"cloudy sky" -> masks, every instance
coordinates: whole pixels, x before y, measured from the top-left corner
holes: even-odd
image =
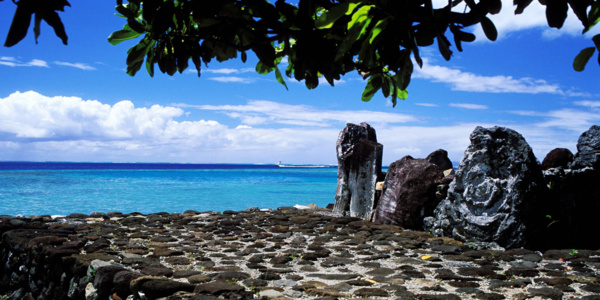
[[[504,126],[517,130],[525,137],[540,161],[552,148],[565,147],[575,152],[578,136],[594,124],[600,124],[600,69],[595,56],[581,74],[572,70],[572,60],[582,48],[593,46],[590,35],[581,36],[581,26],[571,12],[563,30],[549,29],[546,24],[544,10],[536,1],[521,15],[513,16],[512,0],[505,1],[502,13],[492,18],[500,32],[497,42],[486,41],[479,28],[472,29],[479,36],[476,42],[463,45],[464,52],[455,51],[451,61],[446,63],[435,46],[422,49],[425,62],[423,69],[414,71],[407,101],[402,101],[394,108],[380,93],[367,104],[359,100],[365,82],[356,74],[347,75],[333,87],[323,84],[310,92],[302,84],[288,79],[289,91],[277,83],[273,75],[260,76],[253,71],[256,60],[251,58],[246,62],[210,63],[199,78],[192,71],[170,77],[159,73],[153,78],[141,71],[134,78],[125,74],[126,51],[134,42],[111,46],[106,40],[109,34],[123,26],[123,20],[114,16],[114,1],[89,1],[73,0],[61,15],[69,37],[69,46],[64,46],[49,26],[43,24],[39,44],[35,44],[32,29],[22,42],[11,48],[0,47],[0,161],[186,162],[207,163],[336,163],[335,144],[339,133],[347,123],[369,122],[377,131],[378,141],[384,145],[384,165],[406,156],[422,157],[439,148],[447,150],[452,161],[459,161],[469,142],[468,136],[476,126]],[[5,38],[16,6],[9,0],[0,3],[0,32]]]

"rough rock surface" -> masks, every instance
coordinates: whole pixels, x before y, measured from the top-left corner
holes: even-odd
[[[593,126],[579,137],[577,146],[578,152],[570,166],[574,169],[565,169],[561,167],[553,168],[544,171],[545,180],[549,190],[549,200],[552,205],[546,221],[550,236],[554,237],[548,247],[581,248],[600,248],[600,239],[588,239],[587,237],[599,227],[597,219],[600,211],[600,126]]]
[[[442,149],[438,149],[427,156],[426,159],[429,162],[436,165],[443,171],[454,168],[451,161],[448,157],[448,152]]]
[[[106,219],[100,218],[0,217],[0,298],[17,299],[109,299],[146,299],[182,300],[219,299],[324,299],[555,299],[596,299],[600,289],[600,252],[589,250],[551,250],[540,252],[525,249],[501,250],[474,250],[468,245],[452,239],[435,237],[425,232],[405,230],[398,226],[380,224],[349,217],[333,217],[330,210],[315,211],[282,209],[267,211],[191,212],[155,215],[121,214]],[[139,270],[150,266],[158,266],[172,270],[172,276],[144,276]],[[158,248],[166,248],[189,259],[188,265],[168,264],[169,253]],[[110,246],[89,252],[83,249],[98,240],[106,240]],[[157,218],[163,227],[155,227]],[[125,220],[136,221],[124,226]]]
[[[531,245],[544,215],[539,209],[545,186],[541,169],[530,147],[519,133],[503,127],[483,128],[478,126],[470,136],[471,143],[465,152],[465,156],[458,167],[453,181],[450,185],[447,197],[435,208],[435,217],[425,218],[425,229],[438,236],[445,236],[472,243],[511,248]]]
[[[376,183],[381,177],[383,146],[377,142],[375,130],[368,123],[362,123],[359,125],[349,124],[340,132],[336,146],[338,162],[338,179],[333,212],[343,216],[357,217],[367,220],[371,219],[375,204],[375,197]]]
[[[586,167],[591,167],[596,169],[600,169],[600,126],[594,125],[587,131],[582,134],[579,139],[577,145],[577,152],[575,156],[573,161],[570,166],[571,169],[582,169]]]
[[[436,198],[436,193],[437,187],[444,176],[442,170],[436,165],[424,159],[414,159],[409,156],[405,157],[392,163],[388,169],[383,187],[382,195],[377,205],[373,220],[386,224],[392,224],[402,226],[409,229],[422,229],[423,219],[426,216],[432,215],[434,209],[437,205]]]
[[[545,170],[552,168],[556,168],[560,167],[564,168],[568,168],[569,164],[573,161],[573,156],[572,152],[568,149],[564,148],[557,148],[550,151],[546,156],[542,162],[542,169]]]

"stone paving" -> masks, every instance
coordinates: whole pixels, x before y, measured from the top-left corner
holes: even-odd
[[[1,293],[9,293],[12,299],[51,299],[57,292],[34,287],[14,286],[30,267],[8,266],[22,243],[35,250],[42,247],[47,259],[60,256],[63,262],[75,260],[85,267],[86,276],[67,278],[63,280],[69,287],[62,289],[74,299],[171,299],[347,299],[358,298],[381,299],[600,299],[600,251],[576,249],[537,251],[523,249],[501,250],[481,250],[448,238],[437,238],[423,232],[405,230],[397,226],[376,224],[353,218],[332,217],[329,210],[298,210],[294,208],[280,208],[274,211],[204,212],[188,211],[182,214],[123,214],[117,213],[84,215],[74,214],[64,218],[37,217],[25,218],[1,217],[2,247],[14,249],[2,257],[5,271]],[[39,229],[34,233],[25,233],[33,222]]]

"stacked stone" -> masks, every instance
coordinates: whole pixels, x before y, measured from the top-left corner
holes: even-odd
[[[287,207],[269,211],[186,212],[182,214],[159,213],[150,215],[109,213],[90,216],[75,214],[65,218],[36,217],[18,218],[5,216],[0,218],[1,245],[0,252],[1,295],[9,295],[11,299],[198,299],[249,299],[254,298],[279,299],[334,299],[338,298],[405,299],[523,299],[534,297],[548,298],[599,299],[600,252],[587,250],[550,250],[543,253],[523,249],[505,250],[475,250],[469,245],[447,238],[434,237],[426,232],[405,230],[401,227],[365,221],[358,218],[333,216],[330,210],[299,210]]]

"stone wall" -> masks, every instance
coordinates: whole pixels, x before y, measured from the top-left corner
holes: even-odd
[[[74,228],[69,226],[58,226],[51,228],[42,225],[42,220],[25,223],[21,220],[16,218],[2,218],[0,222],[0,233],[2,233],[2,241],[0,245],[0,295],[10,293],[10,299],[85,299],[85,289],[88,279],[86,275],[89,263],[85,257],[77,257],[71,255],[80,253],[84,243],[77,240],[69,240],[69,236],[75,233]]]

